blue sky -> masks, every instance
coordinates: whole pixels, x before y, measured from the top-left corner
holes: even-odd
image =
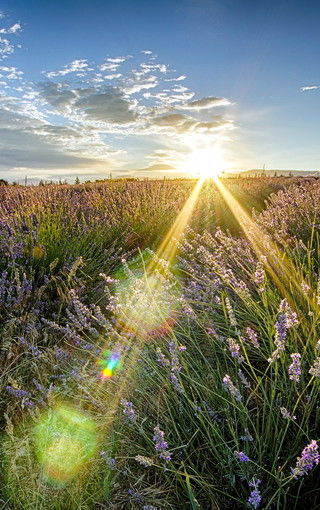
[[[223,152],[226,168],[246,169],[259,167],[291,169],[320,169],[319,147],[320,137],[320,33],[318,24],[320,9],[318,2],[271,1],[263,2],[226,0],[217,2],[213,0],[127,1],[28,1],[0,1],[0,131],[0,176],[12,180],[27,175],[31,178],[95,178],[107,175],[170,176],[194,173],[197,162],[210,155],[211,148],[218,146]]]

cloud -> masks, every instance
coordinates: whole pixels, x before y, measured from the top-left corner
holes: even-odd
[[[43,83],[39,85],[40,94],[50,105],[54,107],[58,110],[63,110],[67,106],[71,104],[71,102],[77,98],[77,95],[73,91],[63,87],[63,85],[57,83],[49,82],[47,83]]]
[[[213,133],[218,130],[225,129],[233,129],[233,123],[231,120],[227,120],[219,116],[215,120],[207,121],[200,121],[193,118],[189,116],[182,114],[175,113],[173,114],[163,115],[153,119],[152,123],[160,127],[161,128],[165,128],[176,132],[181,134],[190,132],[205,133]]]
[[[107,61],[111,63],[115,63],[118,64],[123,63],[126,59],[126,57],[116,57],[114,58],[107,58]]]
[[[105,75],[104,78],[109,80],[116,79],[120,78],[122,75],[121,73],[115,73],[113,74]]]
[[[15,23],[15,24],[8,28],[1,28],[0,30],[0,34],[13,34],[18,32],[22,30],[20,23]]]
[[[89,68],[88,63],[86,59],[77,59],[64,66],[63,65],[63,69],[56,71],[47,72],[43,72],[43,73],[47,78],[51,78],[59,76],[64,76],[71,73],[75,73],[80,71],[80,72],[85,70],[86,71],[92,70],[92,68]]]
[[[299,89],[302,91],[306,91],[320,89],[320,85],[313,85],[311,86],[304,86]]]
[[[6,58],[11,54],[15,51],[14,50],[15,46],[7,39],[2,37],[0,37],[0,59],[2,59]]]
[[[100,71],[116,71],[118,69],[119,65],[120,64],[116,64],[106,63],[99,66],[99,68]]]
[[[21,79],[21,77],[24,73],[16,67],[0,66],[0,77],[4,77],[3,76],[7,79],[12,80]]]
[[[8,27],[0,27],[0,60],[6,59],[12,54],[14,53],[16,46],[11,40],[6,37],[2,37],[2,34],[9,36],[9,37],[13,35],[15,36],[18,32],[22,30],[20,23],[16,23]],[[6,18],[3,12],[1,16],[0,14],[0,19]]]
[[[231,104],[232,104],[229,99],[223,98],[214,97],[210,96],[212,97],[205,97],[201,99],[190,102],[184,105],[181,105],[180,108],[187,110],[199,110],[208,109],[219,106],[227,106]]]
[[[153,88],[157,86],[158,85],[158,81],[156,76],[151,75],[143,79],[139,78],[136,78],[129,80],[130,86],[126,87],[123,89],[125,94],[130,95],[135,94],[141,92],[141,90]]]
[[[110,87],[106,92],[102,93],[97,92],[93,93],[88,93],[86,96],[79,99],[73,104],[73,107],[84,114],[86,118],[91,120],[119,124],[126,124],[134,122],[138,115],[132,110],[132,106],[130,102],[123,98],[123,94],[120,90],[114,87]]]
[[[181,81],[186,79],[186,75],[180,75],[179,77],[167,79],[165,81],[169,82],[180,81]]]
[[[77,168],[87,168],[91,166],[105,167],[106,162],[95,158],[90,158],[72,154],[62,149],[60,145],[52,143],[37,133],[35,129],[21,125],[21,118],[11,118],[11,124],[8,123],[8,116],[0,121],[0,166],[2,170],[9,170],[16,167],[24,167],[29,169],[58,168],[66,168],[70,167]]]
[[[189,118],[182,114],[179,114],[175,113],[173,114],[165,115],[158,117],[153,120],[154,123],[160,126],[179,126],[186,122]]]

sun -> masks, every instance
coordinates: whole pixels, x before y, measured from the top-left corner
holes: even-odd
[[[223,172],[226,167],[226,164],[221,147],[217,145],[196,147],[188,155],[186,159],[186,171],[192,175],[203,179],[212,178],[216,178]]]

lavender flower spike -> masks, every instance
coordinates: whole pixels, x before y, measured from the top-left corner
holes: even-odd
[[[310,368],[309,372],[312,376],[319,377],[320,377],[320,356],[318,356],[315,360],[312,367]]]
[[[300,361],[301,355],[298,353],[294,353],[290,355],[292,359],[292,363],[288,368],[289,378],[294,381],[296,382],[300,382],[301,370],[301,366]]]
[[[164,440],[164,435],[165,435],[163,431],[161,431],[159,427],[155,427],[154,429],[154,433],[153,440],[155,444],[155,448],[158,453],[159,451],[159,457],[164,460],[171,460],[171,456],[167,449],[168,445],[167,441]]]
[[[135,412],[134,408],[133,403],[128,401],[122,398],[120,402],[123,407],[123,413],[125,416],[125,420],[127,424],[136,422],[137,418],[136,412]]]
[[[243,452],[239,451],[241,452],[235,451],[234,454],[237,459],[241,462],[249,462],[250,460],[248,456]]]
[[[320,460],[320,455],[318,451],[318,446],[317,441],[313,440],[304,448],[302,452],[301,457],[298,457],[295,468],[291,468],[293,477],[296,478],[303,476],[313,469],[317,465],[319,464]]]
[[[260,505],[262,498],[259,490],[258,487],[261,482],[261,480],[253,478],[249,483],[249,486],[253,489],[250,494],[248,500],[248,502],[251,506],[253,508],[256,510]]]
[[[236,388],[231,379],[229,375],[226,374],[223,379],[223,383],[224,389],[230,393],[237,401],[241,401],[242,399],[242,395],[241,395],[239,390]]]

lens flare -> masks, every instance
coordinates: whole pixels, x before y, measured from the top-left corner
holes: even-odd
[[[42,467],[45,478],[52,482],[63,484],[69,481],[79,474],[96,452],[98,443],[97,428],[95,422],[83,413],[75,410],[71,406],[61,405],[58,408],[51,409],[43,414],[40,418],[38,423],[34,428],[34,440],[37,459]]]
[[[149,334],[160,328],[166,327],[168,319],[171,320],[179,306],[177,295],[167,287],[160,274],[151,274],[153,275],[133,278],[128,279],[128,281],[120,282],[116,292],[118,301],[120,305],[117,315],[117,321],[123,331],[136,335],[142,338],[148,338]]]
[[[102,366],[103,367],[101,371],[101,378],[102,380],[109,379],[114,375],[117,370],[121,368],[121,354],[118,352],[113,352],[108,350],[103,353],[103,358],[98,361],[98,364]]]

